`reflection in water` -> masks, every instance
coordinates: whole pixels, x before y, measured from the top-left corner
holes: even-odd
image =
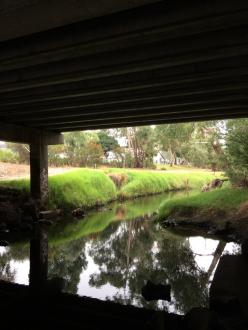
[[[200,237],[188,237],[175,235],[151,221],[150,215],[158,208],[165,195],[162,195],[121,203],[117,203],[100,212],[91,212],[88,217],[80,221],[76,220],[72,223],[61,224],[50,229],[49,235],[50,239],[48,254],[48,278],[62,277],[66,280],[65,291],[82,295],[86,295],[102,299],[110,299],[123,304],[131,304],[142,307],[167,310],[171,312],[184,313],[196,306],[207,306],[208,302],[209,281],[213,277],[213,272],[224,249],[232,253],[233,245],[217,241]],[[29,248],[28,243],[0,249],[0,279],[28,284],[28,263]],[[141,295],[141,290],[148,280],[162,284],[170,284],[172,289],[172,297],[171,302],[146,302]]]
[[[11,260],[11,255],[9,251],[5,248],[1,248],[0,255],[0,280],[4,280],[12,282],[15,281],[16,272],[15,269],[11,268],[11,264],[10,266]]]

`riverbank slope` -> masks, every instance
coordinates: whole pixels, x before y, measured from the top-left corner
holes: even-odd
[[[145,170],[129,170],[125,169],[97,170],[83,168],[65,173],[56,175],[49,177],[49,207],[54,208],[71,209],[80,207],[86,209],[105,204],[116,199],[130,199],[142,196],[146,196],[165,192],[192,189],[200,189],[202,185],[211,181],[214,177],[213,173],[206,171],[198,171],[195,173],[191,171],[184,173],[176,172],[172,173],[166,172],[160,172]],[[0,186],[9,187],[17,189],[25,192],[29,192],[29,179],[15,180],[1,181]],[[113,178],[113,176],[122,178],[122,181],[118,183]]]
[[[165,226],[172,227],[182,226],[193,227],[198,227],[211,232],[227,234],[237,234],[239,237],[244,238],[248,237],[248,189],[228,187],[207,192],[196,194],[190,196],[175,198],[172,200],[165,201],[160,207],[157,220]]]

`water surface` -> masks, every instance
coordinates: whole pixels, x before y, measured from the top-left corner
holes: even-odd
[[[123,203],[116,202],[100,210],[91,212],[82,220],[72,220],[66,219],[49,229],[49,236],[48,277],[63,277],[66,281],[65,291],[82,295],[143,307],[166,310],[172,312],[185,313],[193,307],[200,306],[208,306],[209,285],[213,277],[215,268],[222,253],[239,253],[239,246],[233,243],[226,244],[216,239],[211,239],[198,236],[179,236],[155,223],[152,215],[158,210],[159,206],[165,199],[178,197],[174,195],[163,194],[156,196],[141,198]],[[18,244],[12,246],[0,248],[0,278],[19,283],[28,284],[29,278],[29,243]],[[171,301],[146,302],[141,295],[141,289],[146,283],[148,279],[155,283],[170,284],[172,289]]]

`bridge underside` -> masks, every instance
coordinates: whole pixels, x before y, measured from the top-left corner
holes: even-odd
[[[143,3],[153,2],[152,4],[114,13],[94,18],[84,17],[83,21],[57,27],[53,28],[49,25],[42,31],[13,39],[8,35],[0,35],[4,41],[0,42],[0,139],[33,144],[40,146],[61,142],[60,133],[64,131],[95,129],[218,119],[242,117],[248,117],[248,65],[247,61],[248,49],[248,2],[240,0],[231,1],[221,0],[211,2],[211,7],[208,1],[190,1],[174,0],[172,1],[143,1]]]

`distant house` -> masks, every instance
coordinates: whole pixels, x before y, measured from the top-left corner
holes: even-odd
[[[118,155],[113,151],[109,151],[106,158],[103,160],[107,163],[115,162],[119,162],[120,160],[120,155],[118,158]],[[128,147],[128,142],[127,138],[123,136],[124,137],[118,137],[117,140],[118,143],[121,148],[122,148],[123,152],[123,157],[125,153],[125,151]]]
[[[109,151],[107,156],[106,159],[107,162],[110,163],[114,161],[118,161],[118,159],[115,152],[111,151]]]
[[[171,154],[169,152],[163,151],[159,151],[153,158],[153,163],[158,165],[169,164],[173,163],[174,159],[171,158]],[[184,163],[184,159],[179,157],[176,157],[176,164],[179,165],[183,164]]]
[[[164,151],[160,151],[154,156],[153,157],[153,163],[156,164],[160,165],[165,164],[169,164],[171,163],[171,159],[169,153]]]
[[[126,137],[124,135],[123,137],[119,137],[118,136],[117,141],[120,147],[122,147],[127,148],[128,146],[128,141]]]

